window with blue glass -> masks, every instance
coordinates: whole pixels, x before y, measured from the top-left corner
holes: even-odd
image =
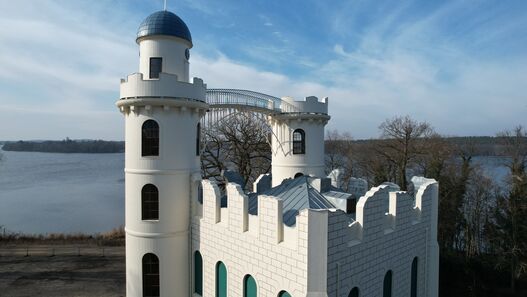
[[[159,78],[159,73],[162,72],[162,58],[160,57],[153,57],[151,58],[150,59],[150,73],[149,75],[150,79],[155,78]]]

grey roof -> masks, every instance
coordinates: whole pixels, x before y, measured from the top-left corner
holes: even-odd
[[[137,34],[137,39],[147,36],[160,35],[165,35],[178,37],[186,40],[192,43],[192,40],[190,32],[187,26],[182,19],[175,14],[171,12],[167,11],[159,11],[152,14],[145,19],[141,24],[138,29]]]
[[[283,201],[283,220],[284,224],[291,226],[296,223],[296,215],[303,209],[330,209],[336,207],[319,192],[309,184],[309,177],[302,176],[295,179],[290,179],[284,180],[281,184],[262,193],[261,194],[275,197]],[[249,196],[249,213],[255,215],[258,213],[258,208],[257,193],[252,193],[247,196]]]

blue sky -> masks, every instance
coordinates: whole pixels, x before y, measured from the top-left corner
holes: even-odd
[[[204,79],[209,87],[243,88],[279,96],[303,97],[312,95],[330,98],[331,121],[327,128],[348,132],[358,139],[379,136],[378,126],[384,119],[407,114],[418,120],[430,122],[439,133],[446,135],[489,135],[519,125],[527,125],[527,1],[301,1],[168,0],[168,9],[179,15],[190,28],[195,43],[191,53],[191,74]],[[20,1],[0,0],[0,140],[81,138],[124,139],[123,119],[114,104],[118,97],[119,79],[138,70],[138,50],[135,40],[136,29],[145,17],[163,7],[163,0],[100,0],[96,1],[50,0],[34,0]]]

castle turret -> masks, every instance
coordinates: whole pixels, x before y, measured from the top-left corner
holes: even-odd
[[[330,118],[328,114],[328,99],[326,98],[321,103],[317,97],[311,96],[302,101],[296,101],[289,97],[282,98],[283,102],[282,111],[289,111],[273,115],[270,120],[274,136],[272,139],[272,186],[278,186],[285,178],[293,178],[302,175],[321,177],[325,176],[324,167],[324,128]]]
[[[139,73],[130,74],[126,80],[121,80],[120,98],[117,104],[125,118],[125,129],[126,223],[126,296],[190,296],[189,234],[190,214],[191,176],[199,171],[199,121],[208,107],[205,101],[206,87],[201,79],[195,78],[189,84],[189,50],[192,46],[191,35],[185,23],[176,15],[167,11],[160,11],[148,16],[138,29],[137,40],[140,51]]]

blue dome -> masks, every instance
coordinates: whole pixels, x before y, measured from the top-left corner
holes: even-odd
[[[188,41],[192,44],[192,40],[190,32],[187,26],[182,19],[175,14],[171,12],[167,11],[159,11],[152,14],[145,19],[141,24],[138,29],[137,34],[137,39],[147,36],[160,35],[165,35],[178,37],[184,39]]]

